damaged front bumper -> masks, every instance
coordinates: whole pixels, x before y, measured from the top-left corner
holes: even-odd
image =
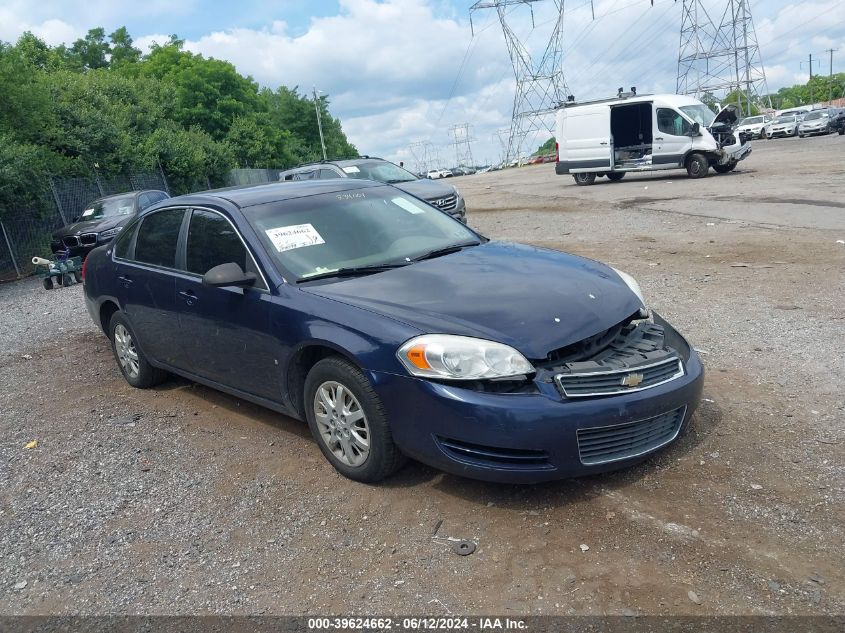
[[[491,481],[527,483],[585,475],[626,467],[644,459],[675,441],[684,430],[700,401],[705,371],[698,356],[680,334],[656,314],[653,323],[640,322],[622,327],[611,344],[588,360],[566,362],[567,358],[544,363],[522,389],[509,392],[488,392],[463,386],[380,372],[370,372],[370,378],[391,419],[394,439],[404,453],[422,462],[451,473]],[[576,394],[569,377],[580,381],[584,376],[605,391]]]

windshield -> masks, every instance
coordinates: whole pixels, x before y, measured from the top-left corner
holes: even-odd
[[[809,120],[820,119],[827,116],[827,113],[817,112],[814,112],[807,114],[804,118],[805,121]]]
[[[132,214],[134,207],[134,196],[124,196],[126,197],[112,198],[95,201],[90,207],[85,209],[81,215],[81,219],[86,220],[126,215]]]
[[[255,229],[264,247],[285,274],[289,271],[301,281],[313,276],[329,273],[341,269],[394,264],[405,265],[427,253],[454,245],[481,242],[479,236],[459,222],[433,207],[391,187],[372,187],[311,196],[253,207],[243,212]]]
[[[755,117],[749,117],[742,120],[741,125],[749,125],[761,123],[763,122],[763,117],[759,116]]]
[[[412,181],[417,179],[414,175],[402,168],[392,163],[385,161],[370,161],[358,163],[354,165],[340,166],[347,175],[352,178],[373,180],[389,184]]]
[[[775,121],[775,122],[780,123],[785,123],[794,122],[796,118],[795,115],[780,115]]]
[[[702,104],[695,105],[681,106],[680,109],[685,114],[700,125],[705,127],[710,126],[716,116],[708,107]]]

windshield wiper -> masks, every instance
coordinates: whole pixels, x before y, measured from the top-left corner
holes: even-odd
[[[300,283],[327,278],[340,277],[350,277],[376,273],[406,266],[410,262],[401,262],[403,263],[383,264],[378,264],[355,267],[348,267],[316,274],[298,279],[296,283]]]
[[[431,259],[457,252],[468,247],[480,245],[480,242],[476,241],[468,242],[456,244],[430,251],[422,255],[416,257],[411,261],[420,261],[428,259]]]
[[[395,184],[405,182],[411,182],[414,180],[412,179],[391,179],[386,181],[386,184]]]

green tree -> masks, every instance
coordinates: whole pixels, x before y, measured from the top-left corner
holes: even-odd
[[[111,50],[110,67],[117,67],[126,64],[130,64],[138,62],[141,57],[141,51],[133,46],[133,40],[129,34],[125,26],[122,26],[109,35],[111,42]]]
[[[544,155],[552,153],[555,151],[555,145],[556,141],[555,137],[551,137],[551,138],[544,142],[533,154],[535,156]]]
[[[97,27],[89,30],[85,37],[76,40],[70,50],[72,55],[76,56],[84,68],[92,69],[103,68],[108,67],[108,56],[111,51],[109,44],[105,39],[105,30],[101,27]]]

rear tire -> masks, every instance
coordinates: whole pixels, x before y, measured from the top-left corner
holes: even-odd
[[[111,340],[113,353],[121,372],[128,383],[133,387],[143,389],[155,386],[166,380],[167,376],[166,372],[151,365],[136,343],[137,339],[128,321],[119,310],[113,314],[110,321],[108,333]]]
[[[573,174],[573,177],[577,185],[581,186],[585,186],[594,184],[596,177],[595,173],[590,172],[588,173],[581,173]]]
[[[52,278],[50,277],[45,277],[42,281],[43,286],[45,290],[51,290],[54,288]]]
[[[612,172],[607,174],[608,179],[613,182],[617,182],[623,179],[625,175],[625,172]]]
[[[702,153],[693,153],[688,158],[686,162],[686,168],[690,178],[702,178],[708,175],[710,165],[708,159]]]
[[[77,283],[81,283],[82,279],[81,272],[77,271],[72,272],[74,280]]]
[[[738,163],[734,162],[724,165],[713,165],[713,169],[720,174],[724,174],[733,171],[736,167]]]
[[[369,483],[381,481],[399,469],[406,459],[394,442],[385,410],[381,401],[363,372],[345,359],[334,356],[318,361],[309,372],[305,381],[304,394],[305,413],[310,430],[324,456],[339,473],[352,480]]]

